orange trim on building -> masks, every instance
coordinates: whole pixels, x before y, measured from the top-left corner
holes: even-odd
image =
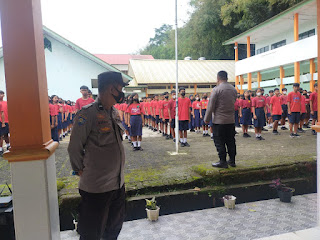
[[[238,89],[239,81],[239,76],[236,76],[235,81],[235,87],[238,93],[240,92],[239,87]]]
[[[285,72],[283,67],[281,65],[280,70],[280,81],[281,79],[280,87],[280,91],[282,94],[282,88],[284,88],[283,79],[285,76]]]
[[[194,84],[194,96],[197,92],[197,84]]]
[[[294,65],[294,82],[296,83],[300,83],[300,62],[295,62]]]
[[[244,80],[243,76],[241,74],[240,77],[240,86],[241,84],[240,90],[240,94],[243,94],[244,92],[245,91],[241,88],[243,88]]]
[[[310,59],[310,73],[311,77],[310,84],[310,91],[314,92],[312,91],[314,91],[314,86],[315,82],[314,78],[315,68],[315,64],[314,59]]]
[[[299,15],[300,14],[296,13],[294,15],[294,41],[298,41],[299,39]]]
[[[259,72],[257,72],[257,76],[258,88],[260,88],[261,78],[261,73]]]

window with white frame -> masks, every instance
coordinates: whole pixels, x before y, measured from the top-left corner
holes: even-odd
[[[277,42],[271,45],[271,49],[275,49],[283,46],[286,45],[286,40],[282,40],[282,41]]]
[[[311,30],[304,32],[300,34],[299,35],[299,40],[307,38],[315,35],[315,29],[311,29]]]
[[[269,51],[269,46],[264,46],[266,47],[263,47],[259,49],[257,49],[256,54],[259,54]]]

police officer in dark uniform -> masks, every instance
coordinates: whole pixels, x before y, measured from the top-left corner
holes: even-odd
[[[234,106],[237,97],[237,93],[236,89],[232,85],[227,82],[228,78],[227,72],[223,71],[219,71],[217,75],[217,86],[212,90],[206,113],[204,117],[204,122],[207,123],[212,119],[213,127],[213,137],[216,148],[217,149],[220,161],[212,164],[213,167],[224,168],[228,168],[228,164],[232,167],[236,167],[235,159],[236,155],[235,129]],[[228,162],[226,161],[227,151],[230,158]]]
[[[95,102],[84,107],[76,115],[68,149],[71,165],[74,171],[80,176],[79,187],[81,198],[79,213],[79,223],[78,231],[80,235],[80,240],[84,240],[117,239],[122,227],[125,216],[125,198],[124,175],[125,154],[122,142],[123,127],[117,111],[112,105],[123,102],[124,94],[121,89],[126,85],[123,80],[121,73],[115,72],[103,72],[98,77],[98,87],[99,95]]]

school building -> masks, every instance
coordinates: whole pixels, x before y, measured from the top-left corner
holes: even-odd
[[[54,94],[66,100],[70,100],[74,101],[80,97],[81,97],[80,90],[80,86],[85,85],[89,87],[92,90],[94,97],[98,95],[98,88],[97,77],[101,72],[110,71],[119,71],[118,69],[90,53],[44,26],[43,27],[43,34],[45,53],[46,73],[48,84],[48,93],[50,96]],[[6,87],[5,79],[4,66],[3,52],[1,47],[0,52],[0,89],[5,91]],[[122,73],[124,79],[127,83],[133,79],[124,73]]]
[[[176,60],[157,60],[130,60],[128,76],[129,75],[133,77],[133,79],[125,89],[126,93],[131,93],[135,92],[139,94],[140,97],[149,96],[165,92],[169,92],[173,89],[175,89],[176,79]],[[178,67],[179,71],[178,73],[179,79],[178,77],[179,88],[184,86],[187,95],[196,93],[201,94],[211,92],[212,88],[216,85],[217,79],[217,73],[222,70],[227,71],[229,76],[229,82],[233,84],[235,83],[235,61],[231,60],[178,60]]]
[[[292,83],[300,83],[302,88],[313,91],[313,85],[318,78],[317,69],[317,5],[316,0],[305,0],[300,3],[247,31],[224,42],[224,45],[234,44],[235,54],[235,79],[237,90],[242,93],[247,89],[253,90],[259,87],[263,87],[267,91],[276,87],[280,88],[287,87],[289,92],[292,91]],[[240,60],[239,55],[241,52],[246,51],[247,58]]]

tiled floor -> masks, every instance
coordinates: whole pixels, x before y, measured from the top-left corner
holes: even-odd
[[[208,240],[242,240],[262,238],[301,230],[315,227],[317,219],[317,194],[306,194],[308,195],[297,196],[293,197],[292,203],[283,203],[276,199],[244,204],[238,204],[234,210],[229,210],[223,207],[163,216],[161,216],[157,222],[150,222],[145,219],[125,222],[118,240],[185,240],[193,239]],[[62,240],[74,240],[78,238],[74,232],[71,231],[67,232],[62,232]]]

